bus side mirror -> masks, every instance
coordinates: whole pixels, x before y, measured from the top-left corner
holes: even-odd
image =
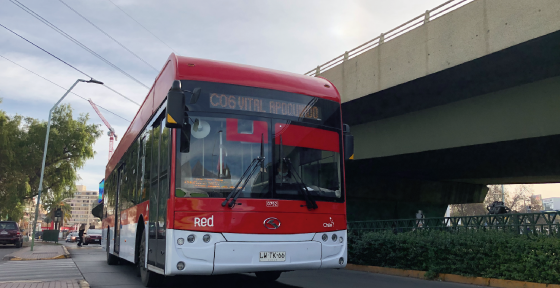
[[[350,134],[350,126],[347,124],[343,124],[343,132],[344,150],[344,154],[345,160],[352,159],[354,159],[354,139],[353,135]]]
[[[172,87],[168,93],[167,97],[166,118],[166,128],[182,128],[184,120],[185,106],[185,96],[181,88],[181,82],[178,80],[174,80]]]

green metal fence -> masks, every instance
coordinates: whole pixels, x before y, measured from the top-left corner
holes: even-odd
[[[556,212],[533,213],[520,213],[510,214],[457,217],[446,217],[415,219],[380,220],[372,221],[354,221],[348,222],[348,230],[352,233],[391,231],[395,233],[426,230],[459,231],[457,232],[474,231],[497,230],[507,232],[512,232],[518,234],[531,234],[557,236],[560,237],[560,212]]]

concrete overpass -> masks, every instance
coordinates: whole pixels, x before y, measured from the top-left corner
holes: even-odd
[[[560,0],[451,0],[384,34],[306,73],[329,79],[339,90],[343,99],[343,121],[351,126],[356,145],[355,160],[347,162],[348,220],[411,218],[418,209],[423,209],[427,216],[442,216],[448,204],[482,202],[487,192],[486,184],[538,183],[560,182]]]

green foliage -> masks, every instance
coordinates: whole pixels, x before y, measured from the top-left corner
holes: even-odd
[[[64,214],[64,221],[68,221],[72,218],[71,211],[71,207],[68,203],[64,202],[64,200],[73,196],[73,193],[61,193],[57,194],[53,193],[46,193],[45,197],[43,197],[42,203],[43,209],[47,211],[47,215],[52,219],[55,219],[54,212],[58,209],[56,208],[61,208]]]
[[[497,231],[484,231],[469,233],[444,232],[440,231],[417,231],[397,234],[389,232],[366,233],[360,236],[356,235],[349,236],[349,262],[356,264],[428,271],[426,277],[434,278],[439,273],[443,273],[534,282],[560,284],[560,241],[557,237],[519,235]]]
[[[10,118],[0,109],[0,218],[21,219],[26,201],[37,196],[40,176],[47,122],[31,118],[27,118],[17,115]],[[74,119],[70,105],[62,105],[53,110],[43,186],[44,195],[42,200],[48,200],[49,195],[59,195],[72,196],[75,189],[75,182],[79,177],[76,171],[84,166],[87,160],[94,157],[93,145],[101,133],[99,125],[88,124],[89,116],[86,114]]]

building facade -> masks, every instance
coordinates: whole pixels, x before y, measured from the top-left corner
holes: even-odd
[[[546,198],[542,199],[543,207],[545,211],[556,210],[560,210],[560,197],[553,197],[549,198]]]
[[[72,199],[67,199],[64,201],[72,207],[71,211],[72,215],[70,220],[65,223],[65,226],[78,227],[82,224],[86,224],[86,227],[95,226],[96,228],[100,226],[100,219],[92,215],[91,211],[93,206],[97,204],[98,198],[98,191],[88,191],[85,185],[76,185],[77,191]]]

